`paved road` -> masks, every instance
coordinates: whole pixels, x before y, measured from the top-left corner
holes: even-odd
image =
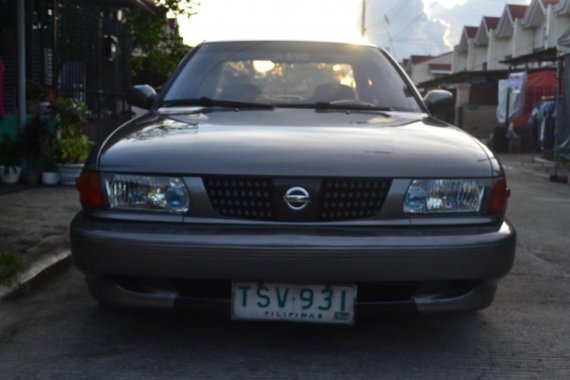
[[[80,274],[72,268],[41,291],[20,299],[0,302],[0,378],[111,378],[126,379],[155,378],[215,378],[326,379],[369,378],[516,379],[570,379],[570,229],[570,186],[549,183],[540,178],[512,169],[509,173],[513,195],[509,213],[519,232],[518,256],[513,272],[503,281],[494,304],[491,308],[472,315],[416,316],[390,315],[377,320],[360,321],[355,328],[267,323],[233,323],[220,316],[193,316],[186,313],[126,312],[106,311],[97,307],[88,296]]]

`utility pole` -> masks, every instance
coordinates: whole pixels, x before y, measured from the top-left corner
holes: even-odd
[[[18,72],[18,121],[20,132],[25,128],[26,114],[26,73],[25,36],[25,0],[17,0],[17,42]]]
[[[361,36],[365,39],[367,34],[366,21],[367,0],[362,0],[362,5],[361,24]]]
[[[384,15],[384,20],[386,27],[386,31],[388,38],[390,46],[390,53],[395,56],[396,54],[394,48],[394,46],[392,36],[390,30],[390,20],[387,14]]]

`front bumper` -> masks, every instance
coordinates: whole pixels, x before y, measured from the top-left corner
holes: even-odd
[[[413,286],[413,292],[400,298],[378,296],[372,291],[372,299],[357,298],[356,311],[359,315],[398,310],[424,313],[475,310],[486,307],[492,303],[496,289],[496,280],[508,273],[513,264],[516,240],[516,232],[507,220],[501,226],[415,227],[334,227],[199,225],[113,221],[87,217],[80,212],[71,224],[72,253],[76,266],[86,274],[91,293],[99,302],[128,307],[181,308],[204,306],[215,306],[229,312],[229,293],[223,292],[222,297],[210,297],[205,284],[213,282],[227,289],[232,280],[293,283],[355,283],[361,289],[377,286],[390,289]],[[191,296],[175,286],[181,281],[198,282],[197,291]]]
[[[516,240],[515,230],[507,220],[501,226],[415,227],[331,227],[199,225],[115,221],[91,218],[79,213],[71,224],[72,254],[77,267],[91,277],[114,276],[130,276],[162,278],[288,282],[307,283],[406,281],[479,280],[493,281],[507,274],[513,265]]]

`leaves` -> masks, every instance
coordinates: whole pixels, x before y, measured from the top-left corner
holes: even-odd
[[[9,134],[3,134],[0,140],[0,164],[4,165],[4,169],[6,173],[12,168],[14,168],[20,164],[21,152],[21,144],[19,140],[15,139]]]
[[[81,163],[85,162],[94,144],[87,136],[82,135],[87,126],[86,114],[87,110],[87,106],[85,102],[75,99],[62,97],[55,103],[54,108],[57,112],[60,120],[58,127],[58,135],[56,139],[50,139],[49,143],[51,146],[43,146],[42,149],[48,161],[48,164],[52,164],[52,160],[56,159],[63,163]]]
[[[94,144],[87,136],[81,135],[64,138],[60,140],[61,161],[64,163],[84,163],[87,159],[90,152]]]
[[[134,83],[145,83],[154,86],[160,86],[170,77],[178,64],[189,50],[189,47],[185,45],[178,33],[178,28],[173,22],[168,28],[169,20],[179,14],[190,16],[195,13],[198,2],[191,0],[159,0],[156,15],[150,17],[142,12],[135,10],[130,15],[130,24],[133,43],[132,70]]]
[[[61,97],[53,106],[59,116],[60,122],[59,127],[64,138],[65,137],[72,136],[86,128],[87,124],[86,115],[87,109],[87,105],[85,102],[71,98]]]
[[[158,0],[157,5],[161,7],[166,9],[169,15],[183,15],[189,17],[197,13],[197,9],[200,4],[197,0]]]

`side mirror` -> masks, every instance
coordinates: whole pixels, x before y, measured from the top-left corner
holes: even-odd
[[[453,95],[451,92],[444,90],[432,90],[424,97],[424,101],[428,109],[431,114],[437,117],[443,116],[447,113],[453,111],[454,107],[454,100]]]
[[[133,106],[145,109],[150,109],[154,103],[157,98],[157,94],[155,90],[150,86],[145,84],[146,85],[136,85],[132,87],[127,91],[126,95],[126,99],[129,104]]]

